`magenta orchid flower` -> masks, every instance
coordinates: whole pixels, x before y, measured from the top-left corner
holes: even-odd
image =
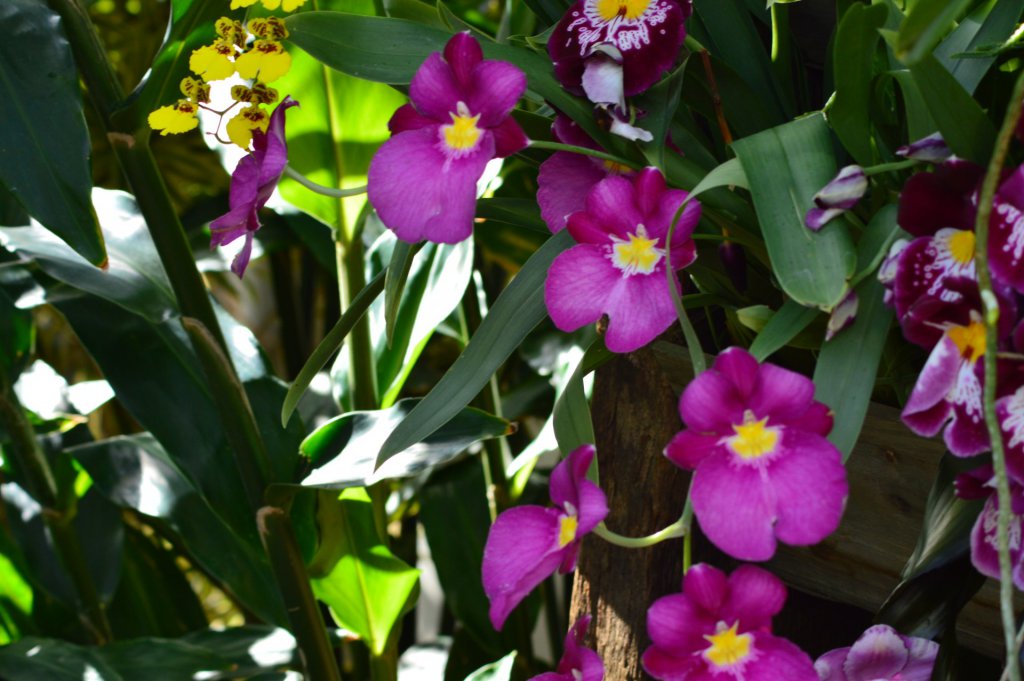
[[[889,625],[874,625],[866,630],[851,647],[840,648],[824,654],[814,663],[821,681],[930,681],[939,648],[938,644],[927,639],[901,635]]]
[[[971,557],[973,566],[983,575],[999,580],[1000,576],[997,529],[998,523],[998,494],[994,488],[994,479],[985,484],[990,494],[972,530],[971,537]],[[1012,580],[1017,589],[1024,590],[1024,546],[1021,541],[1024,536],[1024,487],[1011,478],[1010,485],[1011,515],[1008,528],[1010,557],[1012,568]]]
[[[271,115],[266,133],[259,130],[253,131],[253,151],[239,161],[232,175],[229,196],[230,210],[210,223],[211,237],[211,248],[230,243],[240,237],[246,238],[243,247],[232,261],[231,270],[241,279],[250,260],[254,233],[261,227],[257,212],[264,207],[279,182],[287,163],[287,146],[285,136],[285,111],[299,103],[287,96]]]
[[[537,181],[537,199],[543,219],[553,233],[563,230],[570,215],[585,208],[585,200],[589,192],[600,181],[612,175],[634,176],[635,172],[631,168],[585,155],[560,151],[554,153],[540,165]],[[554,136],[561,143],[598,150],[598,146],[574,121],[559,113],[553,125]]]
[[[584,445],[574,451],[552,471],[550,482],[550,497],[556,508],[527,505],[515,507],[502,512],[491,527],[485,546],[482,565],[483,588],[490,601],[489,615],[495,629],[500,630],[511,611],[538,585],[557,570],[565,574],[574,570],[581,538],[603,521],[608,512],[606,497],[599,487],[585,478],[595,453],[593,445]]]
[[[479,42],[467,33],[458,33],[447,44],[443,53],[433,53],[417,71],[410,85],[410,103],[398,109],[388,124],[393,136],[376,152],[368,172],[368,196],[382,221],[403,241],[461,242],[471,234],[475,212],[477,184],[489,160],[510,155],[524,148],[529,140],[509,114],[526,89],[525,73],[508,62],[485,60]]]
[[[761,364],[745,350],[733,346],[719,355],[712,368],[696,377],[683,392],[678,408],[685,427],[666,447],[665,456],[682,468],[694,471],[690,490],[694,513],[705,536],[721,550],[740,560],[768,560],[774,555],[777,540],[793,545],[810,545],[820,541],[837,529],[849,490],[840,451],[825,438],[832,428],[832,417],[825,405],[813,399],[814,385],[809,378],[769,363]]]
[[[678,55],[685,37],[685,22],[692,10],[689,0],[578,0],[559,21],[548,41],[548,51],[553,61],[557,78],[572,93],[583,95],[587,89],[605,103],[613,103],[618,97],[602,93],[618,87],[623,96],[632,96],[648,89],[671,67]]]
[[[649,675],[664,681],[819,681],[810,658],[791,641],[772,635],[771,620],[782,608],[786,599],[786,588],[780,580],[766,570],[750,565],[741,566],[728,577],[718,569],[705,564],[698,564],[690,568],[684,576],[682,593],[662,597],[652,604],[647,615],[648,634],[654,644],[643,653],[642,664]]]
[[[855,206],[867,191],[868,187],[868,180],[862,168],[856,165],[843,167],[836,176],[813,197],[814,207],[809,210],[805,217],[805,226],[814,231],[818,231],[833,219]]]
[[[1024,294],[1024,166],[1020,166],[1006,177],[1000,185],[996,194],[990,220],[989,263],[993,277],[1019,292]]]
[[[545,286],[545,299],[551,319],[562,331],[572,331],[607,316],[606,346],[613,352],[630,352],[648,343],[668,328],[676,317],[665,274],[666,260],[665,239],[677,211],[689,195],[684,191],[667,189],[663,176],[656,168],[644,168],[632,180],[612,175],[597,183],[587,196],[585,209],[570,215],[567,228],[578,244],[558,256],[550,267]],[[694,262],[697,253],[691,235],[700,215],[700,203],[691,200],[683,211],[676,228],[669,258],[673,272]]]
[[[555,672],[548,672],[533,677],[528,681],[602,681],[604,677],[604,665],[599,655],[594,651],[584,646],[583,643],[591,618],[588,614],[580,618],[571,628],[565,640],[563,653]]]
[[[918,173],[910,177],[905,184],[900,196],[897,221],[900,226],[915,237],[932,235],[944,228],[973,229],[976,212],[974,197],[984,173],[984,168],[971,162],[953,158],[937,166],[933,172]]]

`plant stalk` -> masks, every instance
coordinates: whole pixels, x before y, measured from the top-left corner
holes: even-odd
[[[350,358],[349,377],[349,385],[353,410],[370,410],[379,407],[376,364],[370,332],[369,319],[365,314],[354,324],[349,341],[348,348]],[[361,235],[362,227],[368,214],[368,209],[364,209],[352,239],[346,244],[337,239],[335,243],[341,305],[343,314],[348,308],[357,294],[366,287],[364,268],[364,251]],[[343,228],[339,226],[337,233]]]
[[[1000,424],[995,410],[997,371],[999,304],[993,290],[988,263],[989,224],[994,198],[1011,140],[1021,113],[1024,96],[1024,71],[1018,78],[980,192],[975,230],[976,236],[976,266],[983,305],[986,329],[984,364],[984,405],[985,419],[991,444],[997,491],[998,514],[997,535],[1000,576],[1000,608],[1005,640],[1006,666],[1010,681],[1020,681],[1021,677],[1016,651],[1012,571],[1009,543],[1009,522],[1012,515],[1009,484]]]

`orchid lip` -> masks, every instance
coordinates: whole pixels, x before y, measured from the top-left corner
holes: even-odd
[[[449,113],[452,123],[440,127],[441,143],[445,152],[454,157],[460,157],[473,152],[477,147],[483,132],[478,126],[480,114],[473,116],[464,101],[459,101],[456,106],[456,111]]]
[[[661,261],[665,254],[665,250],[657,247],[658,238],[649,238],[645,225],[638,224],[635,231],[627,234],[628,239],[623,239],[615,235],[609,235],[613,243],[611,257],[612,264],[623,272],[623,276],[631,276],[637,274],[651,274]]]
[[[740,424],[733,424],[732,427],[736,434],[725,439],[730,450],[744,460],[755,460],[772,453],[776,450],[781,433],[777,427],[768,426],[768,417],[758,420],[749,409],[744,412],[744,421]]]
[[[703,652],[704,657],[717,668],[730,667],[744,662],[751,654],[752,637],[749,633],[737,634],[739,622],[734,622],[731,626],[727,626],[725,622],[720,621],[717,625],[715,634],[703,636],[712,645]]]

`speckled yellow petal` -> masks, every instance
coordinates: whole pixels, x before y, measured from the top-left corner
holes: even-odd
[[[258,129],[266,133],[269,122],[269,117],[265,110],[257,106],[251,106],[243,109],[225,125],[226,134],[232,142],[242,148],[248,150],[252,137],[253,131]]]
[[[219,39],[214,44],[201,47],[192,52],[189,63],[189,68],[195,73],[208,81],[219,80],[230,77],[235,72],[235,65],[229,58],[235,54],[234,46]]]
[[[283,48],[279,42],[267,40],[257,40],[251,49],[237,58],[235,65],[240,76],[247,79],[257,78],[265,83],[274,81],[287,73],[291,65],[291,56]]]
[[[180,90],[189,100],[199,103],[208,103],[210,100],[210,86],[201,79],[197,79],[189,77],[185,77],[180,83]]]
[[[176,134],[187,132],[197,127],[198,121],[196,114],[197,110],[194,104],[186,100],[181,100],[175,104],[162,107],[150,113],[148,117],[148,123],[153,130],[159,131],[161,135]]]

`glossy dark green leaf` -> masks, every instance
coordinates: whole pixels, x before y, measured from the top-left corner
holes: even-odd
[[[378,535],[371,500],[363,488],[349,488],[341,493],[336,526],[321,530],[331,532],[341,546],[341,557],[327,575],[312,580],[314,594],[331,608],[332,614],[339,625],[359,635],[375,656],[382,653],[395,624],[406,609],[418,588],[419,572],[394,556]]]
[[[368,485],[380,480],[407,477],[424,472],[448,462],[476,442],[509,434],[512,425],[507,421],[474,408],[465,408],[452,419],[421,442],[395,455],[375,471],[376,455],[385,440],[421,400],[405,398],[389,409],[345,414],[325,423],[303,441],[301,450],[316,468],[301,482],[305,486],[335,489]]]
[[[115,438],[76,448],[70,451],[91,476],[97,489],[114,503],[146,515],[163,519],[178,533],[191,556],[207,571],[221,582],[248,608],[268,621],[283,621],[283,608],[265,556],[259,545],[240,537],[211,506],[159,443],[148,434]]]
[[[927,56],[911,66],[910,72],[944,139],[956,155],[983,164],[987,163],[994,147],[996,131],[992,122],[978,103],[964,89],[952,74],[948,71],[933,56]]]
[[[828,120],[845,147],[857,162],[863,165],[870,165],[876,161],[876,153],[872,141],[872,128],[870,112],[870,101],[875,51],[880,37],[877,30],[884,24],[888,13],[883,5],[866,5],[855,3],[850,6],[839,23],[833,48],[833,67],[835,83],[835,99],[829,111]]]
[[[294,637],[285,629],[264,625],[247,625],[222,629],[203,629],[194,631],[180,638],[181,642],[213,651],[228,664],[236,676],[245,677],[263,671],[288,668],[297,670],[301,665]]]
[[[760,361],[764,361],[778,350],[788,344],[795,338],[820,314],[818,310],[804,306],[792,300],[787,300],[770,318],[754,340],[749,349],[752,355]]]
[[[948,35],[935,50],[934,55],[953,75],[968,93],[973,94],[978,85],[995,60],[995,55],[985,57],[964,55],[975,50],[1003,42],[1013,33],[1024,11],[1024,0],[999,0],[984,3],[962,20],[954,31]]]
[[[192,51],[204,45],[212,43],[216,37],[214,22],[223,15],[235,19],[242,19],[245,13],[243,9],[233,10],[220,0],[172,0],[168,29],[163,43],[144,79],[135,88],[130,97],[131,104],[122,112],[115,114],[121,128],[128,130],[138,130],[147,128],[147,115],[161,106],[172,104],[184,96],[180,90],[180,82],[184,77],[192,75],[189,69],[189,61]]]
[[[33,0],[8,0],[0,5],[0,25],[4,25],[4,38],[0,43],[0,96],[6,104],[4,122],[0,129],[0,183],[13,193],[29,213],[95,266],[106,260],[102,235],[90,202],[91,179],[89,138],[83,114],[78,77],[70,47],[60,27],[58,16],[43,3]]]
[[[6,375],[8,383],[14,384],[18,376],[25,367],[33,349],[35,338],[35,328],[32,313],[27,310],[17,308],[4,290],[0,289],[0,372]]]
[[[402,296],[413,261],[412,244],[400,241],[395,244],[385,280],[384,317],[385,323],[387,344],[389,348],[392,346],[396,321]]]
[[[931,54],[935,47],[959,17],[971,5],[971,0],[917,0],[910,8],[900,27],[895,47],[896,56],[906,64],[912,66]]]
[[[813,205],[812,197],[836,175],[836,168],[829,131],[821,115],[815,114],[735,142],[733,146],[746,174],[774,272],[783,290],[795,301],[806,306],[829,310],[841,301],[846,292],[846,279],[853,273],[856,255],[848,230],[841,220],[834,220],[815,234],[804,225],[805,214]]]
[[[326,65],[361,79],[399,85],[408,84],[419,67],[431,53],[441,51],[451,36],[451,32],[406,20],[363,16],[336,12],[308,12],[290,16],[286,23],[291,35],[289,40]],[[591,105],[565,91],[554,77],[549,59],[525,48],[484,41],[483,48],[486,58],[512,62],[526,73],[530,90],[576,121],[593,137],[600,142],[608,140],[608,135],[595,125]]]
[[[499,296],[462,354],[431,391],[387,439],[378,455],[377,464],[382,465],[390,457],[424,439],[451,419],[473,400],[494,373],[529,333],[547,314],[543,293],[543,284],[552,260],[574,243],[567,231],[562,231],[549,239],[528,261],[508,286]]]
[[[28,637],[0,649],[0,677],[8,681],[100,681],[133,681],[122,676],[103,660],[100,649],[78,646],[59,640]]]
[[[213,650],[179,640],[147,637],[139,637],[128,641],[116,642],[102,648],[100,654],[105,662],[125,679],[144,679],[148,681],[182,681],[229,670],[231,665]]]
[[[555,435],[561,452],[566,456],[577,448],[585,444],[592,444],[596,442],[589,407],[583,387],[583,379],[601,365],[611,359],[614,355],[604,347],[603,343],[595,343],[586,352],[564,386],[555,404],[552,418]]]

